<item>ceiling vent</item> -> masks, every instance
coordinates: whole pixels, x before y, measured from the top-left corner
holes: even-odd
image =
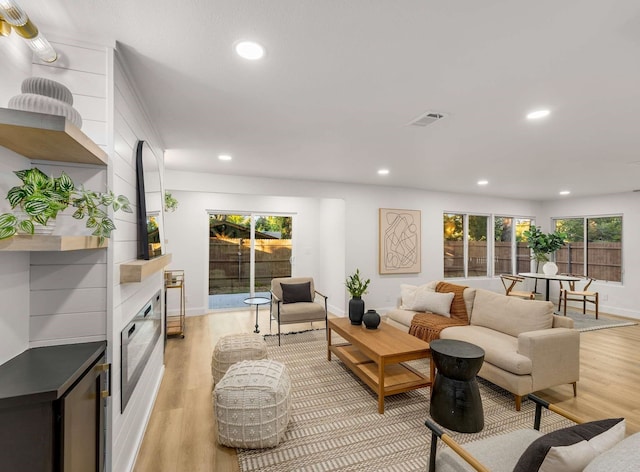
[[[411,121],[408,125],[412,126],[425,127],[442,119],[446,117],[445,114],[432,111],[428,111]]]

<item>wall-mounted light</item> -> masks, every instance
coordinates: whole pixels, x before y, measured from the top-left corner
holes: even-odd
[[[54,62],[57,58],[57,54],[51,45],[43,35],[39,33],[38,29],[28,17],[22,8],[12,0],[0,0],[0,35],[4,36],[8,36],[12,29],[25,40],[34,53],[42,60],[46,62]]]

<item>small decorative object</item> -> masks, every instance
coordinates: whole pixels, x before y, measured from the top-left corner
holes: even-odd
[[[78,189],[68,175],[63,172],[61,176],[56,178],[47,176],[38,167],[14,172],[22,181],[22,185],[11,188],[6,197],[13,209],[20,208],[14,213],[8,213],[0,214],[0,239],[6,239],[19,232],[23,233],[34,234],[36,225],[46,226],[51,220],[55,220],[59,212],[70,206],[77,208],[72,217],[80,220],[86,218],[86,227],[94,229],[92,235],[98,236],[101,245],[105,238],[109,238],[115,225],[108,215],[105,210],[111,208],[115,211],[121,210],[128,213],[132,212],[128,199],[123,194],[116,197],[112,191],[101,193],[87,190],[82,187]]]
[[[379,208],[379,274],[397,274],[420,273],[421,269],[421,214],[419,210],[404,210]]]
[[[172,196],[172,194],[166,191],[164,197],[165,201],[165,211],[172,212],[176,210],[178,206],[178,200]]]
[[[63,116],[80,129],[82,126],[82,119],[79,113],[73,106],[73,97],[69,89],[63,85],[55,81],[40,77],[31,77],[24,80],[21,87],[22,94],[12,97],[7,104],[9,108],[20,110]]]
[[[547,275],[556,275],[558,271],[558,267],[554,262],[548,261],[543,265],[542,269],[544,274]]]
[[[358,268],[354,274],[347,277],[345,284],[352,298],[349,302],[349,319],[351,320],[351,324],[356,325],[360,325],[362,322],[362,318],[364,314],[365,304],[361,297],[365,293],[370,282],[370,279],[364,280],[360,277],[359,269]]]
[[[380,323],[381,319],[379,314],[373,309],[369,309],[363,316],[363,322],[367,329],[377,329]]]

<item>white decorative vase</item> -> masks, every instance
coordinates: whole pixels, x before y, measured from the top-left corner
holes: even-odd
[[[42,225],[36,222],[33,222],[34,226],[34,234],[45,235],[51,235],[54,231],[56,227],[56,219],[50,217],[46,225]],[[21,211],[14,211],[15,216],[20,220],[24,220],[29,219],[29,215],[25,212]]]
[[[542,270],[543,268],[543,273],[546,275],[556,275],[558,271],[558,266],[553,262],[549,261],[544,264]]]

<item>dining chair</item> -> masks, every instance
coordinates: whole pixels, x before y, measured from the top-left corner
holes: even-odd
[[[533,300],[535,299],[535,293],[533,292],[514,290],[514,288],[518,283],[522,283],[526,280],[524,277],[517,275],[509,275],[503,274],[499,276],[505,289],[505,296],[511,296]]]
[[[582,313],[586,315],[586,304],[590,303],[594,305],[595,315],[595,319],[598,319],[599,311],[599,293],[596,291],[588,290],[590,285],[595,279],[591,277],[584,277],[583,275],[567,274],[560,274],[563,275],[578,277],[586,279],[586,283],[581,290],[577,289],[575,281],[564,281],[567,283],[568,287],[563,286],[563,281],[560,281],[560,292],[558,306],[558,312],[563,304],[563,315],[566,316],[567,304],[568,301],[573,301],[582,302],[583,309]]]
[[[326,296],[315,290],[313,277],[290,277],[288,278],[274,278],[271,282],[271,320],[277,321],[278,327],[278,345],[280,345],[281,339],[281,325],[286,324],[320,321],[324,321],[326,330],[327,324],[327,296]],[[325,300],[322,305],[314,301],[317,295]]]

